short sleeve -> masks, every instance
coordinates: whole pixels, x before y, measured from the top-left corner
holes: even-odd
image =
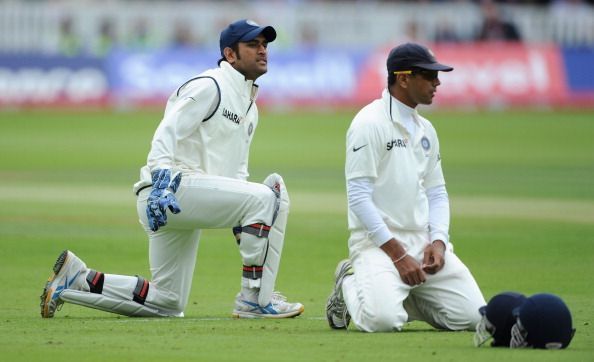
[[[378,174],[377,170],[380,158],[380,140],[372,123],[355,120],[347,132],[346,147],[345,176],[347,181],[355,178],[364,177],[377,178]]]

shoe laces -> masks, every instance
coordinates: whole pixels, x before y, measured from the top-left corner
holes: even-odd
[[[288,300],[287,299],[282,293],[278,291],[274,291],[272,294],[271,298],[271,302],[276,303],[284,303]]]
[[[346,303],[342,300],[338,298],[334,298],[331,302],[332,302],[334,314],[342,316],[346,310]]]
[[[346,303],[339,301],[335,299],[333,302],[333,307],[332,314],[331,314],[333,318],[336,318],[341,321],[344,326],[348,326],[350,320],[350,316],[347,308],[346,307]]]
[[[346,304],[343,298],[342,291],[338,290],[332,295],[332,298],[330,302],[332,306],[332,314],[345,321],[346,322],[348,311],[346,307]]]

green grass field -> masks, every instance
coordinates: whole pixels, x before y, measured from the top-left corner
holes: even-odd
[[[335,264],[347,255],[346,205],[343,174],[345,132],[355,111],[347,110],[337,113],[263,113],[251,153],[251,181],[260,181],[271,172],[283,174],[291,195],[292,208],[277,288],[291,299],[306,304],[305,314],[295,319],[278,321],[237,320],[229,318],[235,294],[239,290],[241,261],[230,230],[210,230],[203,233],[189,306],[184,319],[143,319],[127,318],[66,304],[54,319],[44,320],[39,315],[39,294],[58,254],[65,248],[72,249],[94,269],[112,273],[148,276],[146,236],[138,224],[132,187],[145,160],[151,137],[160,118],[160,111],[122,113],[58,111],[0,112],[0,311],[0,361],[190,361],[226,361],[251,360],[280,361],[496,361],[594,361],[594,281],[594,112],[562,111],[474,113],[452,112],[426,113],[440,134],[443,164],[452,206],[451,234],[457,253],[472,270],[487,299],[502,291],[513,290],[529,294],[546,291],[560,295],[571,308],[577,333],[569,349],[562,351],[515,350],[472,347],[472,332],[439,332],[420,322],[410,323],[402,333],[365,334],[352,329],[347,332],[329,330],[324,317],[324,304],[332,286]]]

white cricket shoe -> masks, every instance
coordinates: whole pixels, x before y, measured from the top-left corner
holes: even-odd
[[[334,329],[347,329],[351,318],[349,314],[343,297],[342,288],[342,284],[345,277],[354,274],[353,268],[349,259],[344,259],[338,263],[335,273],[335,284],[332,292],[327,300],[326,309],[326,315],[330,327]]]
[[[59,298],[61,293],[66,289],[85,290],[84,286],[86,282],[86,274],[88,270],[84,262],[73,253],[65,249],[57,259],[53,268],[53,274],[49,278],[40,297],[41,316],[44,318],[49,318],[53,317],[55,312],[64,302]]]
[[[232,315],[237,318],[278,318],[276,319],[295,317],[304,312],[304,306],[300,303],[289,303],[286,301],[286,297],[277,292],[273,292],[271,301],[267,306],[263,307],[260,306],[257,301],[253,302],[245,299],[241,293],[238,294],[235,301],[235,306]]]

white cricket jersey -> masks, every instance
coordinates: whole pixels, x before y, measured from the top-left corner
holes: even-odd
[[[407,107],[392,97],[386,88],[382,94],[382,98],[374,101],[365,107],[355,116],[347,133],[347,150],[345,172],[347,181],[365,176],[374,180],[373,202],[386,225],[391,229],[413,231],[427,231],[429,227],[429,208],[426,189],[445,184],[439,153],[439,145],[436,131],[428,120],[420,116],[415,109]],[[349,231],[356,232],[366,231],[365,226],[349,207],[348,218]],[[412,118],[416,124],[414,128],[414,139],[399,118],[406,112],[411,112]]]
[[[146,165],[141,170],[141,180],[134,185],[134,192],[143,187],[151,184],[150,172],[156,169],[172,169],[185,173],[199,173],[247,180],[248,174],[248,165],[249,149],[258,121],[258,110],[255,103],[258,87],[253,81],[247,79],[224,60],[218,68],[208,70],[183,85],[169,97],[163,118],[154,135]]]

